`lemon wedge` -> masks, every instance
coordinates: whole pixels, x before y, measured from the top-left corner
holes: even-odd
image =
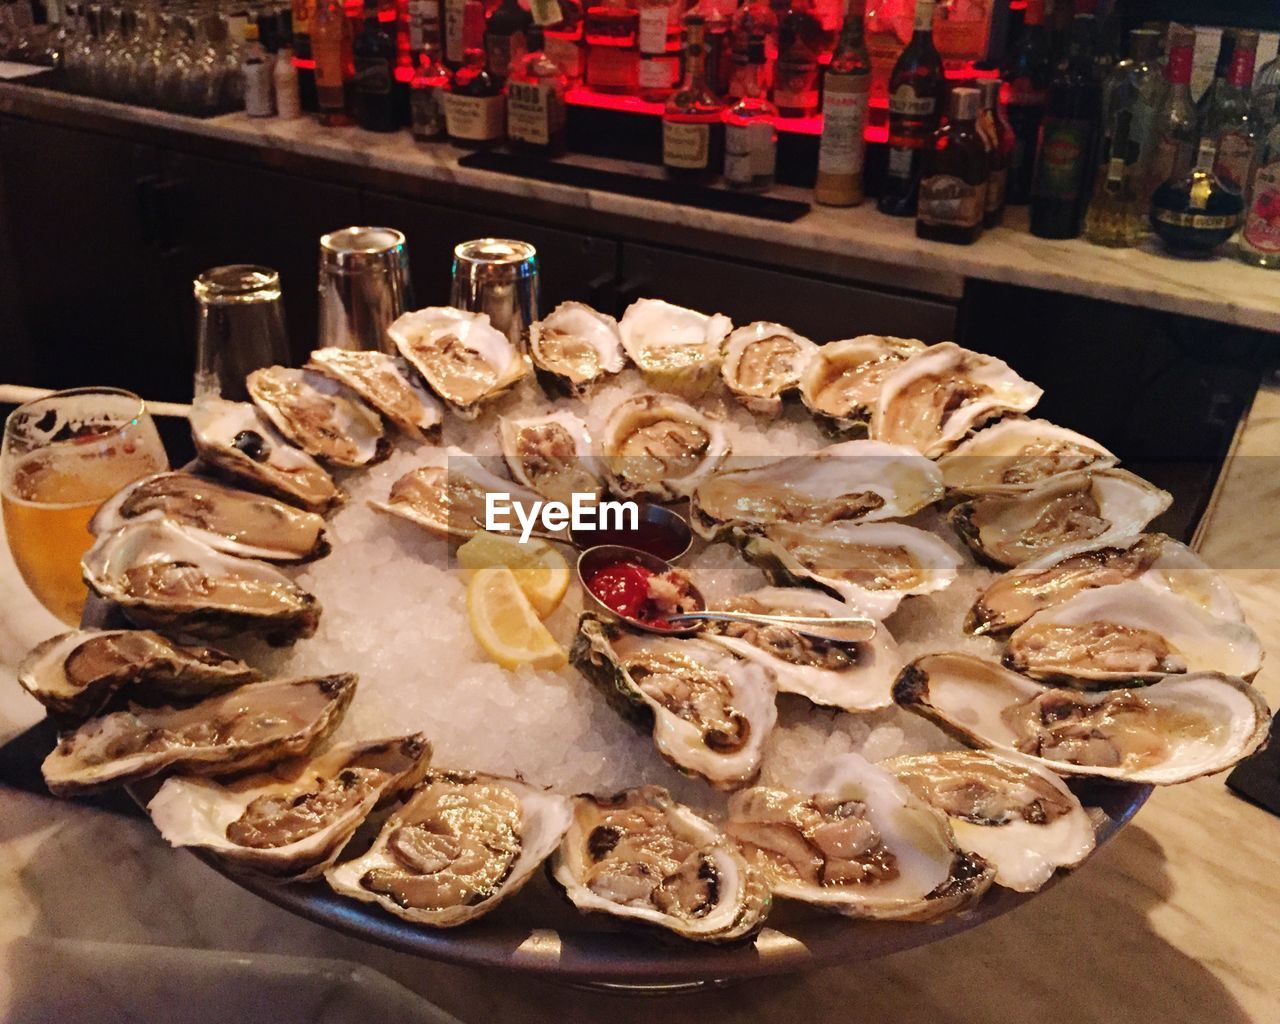
[[[558,669],[567,663],[567,655],[539,619],[534,608],[525,595],[513,571],[507,565],[492,565],[479,568],[471,578],[467,592],[467,603],[470,625],[479,644],[492,659],[504,668],[511,669],[527,664],[539,669]]]
[[[571,576],[569,565],[562,555],[547,541],[535,539],[523,544],[511,537],[480,531],[458,548],[457,553],[458,563],[465,569],[474,572],[491,566],[505,566],[513,571],[520,588],[540,618],[546,618],[558,607],[569,587]]]

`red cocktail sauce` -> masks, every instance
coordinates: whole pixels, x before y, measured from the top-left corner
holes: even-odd
[[[649,581],[655,574],[643,566],[633,562],[620,560],[600,566],[585,582],[588,589],[604,604],[619,615],[658,629],[672,628],[649,596]]]

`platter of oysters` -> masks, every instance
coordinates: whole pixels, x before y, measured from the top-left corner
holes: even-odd
[[[93,598],[81,629],[42,642],[23,662],[18,679],[60,728],[42,769],[50,791],[66,798],[126,785],[170,845],[187,848],[263,897],[350,933],[425,956],[616,985],[680,984],[868,958],[933,941],[1012,908],[1084,863],[1160,787],[1219,773],[1260,748],[1271,712],[1251,684],[1264,655],[1228,586],[1189,547],[1151,527],[1173,500],[1088,436],[1032,416],[1042,391],[1001,360],[952,344],[867,335],[819,344],[776,322],[749,324],[641,298],[619,319],[567,301],[512,341],[481,313],[431,306],[395,321],[383,352],[318,349],[303,367],[262,367],[247,379],[248,403],[203,398],[190,414],[197,462],[132,483],[99,509],[82,569]],[[613,499],[672,509],[692,530],[671,571],[645,574],[624,559],[608,586],[582,574],[549,596],[549,582],[590,543],[554,529],[512,562],[514,626],[543,639],[536,656],[502,658],[476,625],[476,582],[508,573],[465,554],[498,542],[484,526],[493,495],[534,502]],[[860,622],[856,638],[833,639],[823,620]],[[690,607],[716,615],[673,628]]]

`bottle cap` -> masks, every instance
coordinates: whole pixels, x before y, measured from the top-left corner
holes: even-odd
[[[1144,28],[1130,30],[1128,41],[1128,54],[1131,59],[1138,60],[1149,60],[1155,58],[1159,52],[1161,40],[1160,33],[1154,29]]]
[[[950,118],[954,121],[974,121],[977,117],[980,107],[980,90],[970,87],[960,87],[951,90],[950,107]]]

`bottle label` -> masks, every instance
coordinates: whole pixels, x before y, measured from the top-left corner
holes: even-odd
[[[817,108],[819,99],[816,63],[789,64],[780,60],[775,64],[774,104],[779,107],[794,110],[812,110]]]
[[[643,54],[663,54],[666,49],[669,14],[668,8],[665,4],[660,6],[639,7],[638,51]]]
[[[296,38],[300,36],[308,36],[310,32],[310,26],[314,10],[313,0],[295,0],[292,4],[292,17],[291,22],[293,33]]]
[[[465,0],[445,0],[444,39],[445,59],[454,64],[461,64],[465,57],[463,35]]]
[[[450,91],[445,98],[445,111],[448,134],[453,137],[473,141],[491,141],[499,138],[503,135],[505,106],[503,95],[484,97],[463,96]]]
[[[663,163],[668,166],[681,169],[703,170],[708,167],[710,148],[711,125],[707,123],[692,123],[664,121],[663,130]]]
[[[913,87],[905,83],[889,96],[889,111],[891,115],[915,118],[923,118],[932,116],[936,109],[936,97],[929,96],[923,97],[918,96]]]
[[[390,63],[386,59],[376,58],[366,58],[355,61],[355,73],[352,83],[356,91],[362,94],[380,96],[389,94],[392,89],[392,75]]]
[[[1280,159],[1259,169],[1256,174],[1253,187],[1252,198],[1242,236],[1245,245],[1253,251],[1268,255],[1280,253]]]
[[[272,71],[271,64],[265,60],[255,63],[245,63],[244,68],[244,89],[245,111],[249,117],[271,117],[275,112],[272,93]]]
[[[571,79],[580,79],[583,73],[582,64],[582,53],[580,45],[576,40],[556,37],[548,34],[545,40],[545,51],[549,58]]]
[[[507,134],[511,139],[535,145],[547,146],[564,123],[564,103],[554,83],[508,82]]]
[[[892,146],[889,151],[888,170],[888,176],[902,180],[910,180],[914,173],[916,157],[920,150],[916,148]]]
[[[982,222],[986,206],[984,188],[970,184],[953,175],[937,175],[922,179],[919,190],[918,219],[923,223],[933,226],[973,227]]]
[[[768,121],[744,125],[727,125],[726,130],[726,143],[725,178],[730,182],[740,184],[750,184],[764,177],[772,178],[776,171],[776,140],[774,126]]]
[[[414,88],[411,94],[412,135],[424,139],[437,138],[444,130],[445,125],[441,91],[438,87]]]
[[[1008,177],[1008,170],[1005,166],[1000,168],[991,170],[987,184],[985,208],[987,212],[995,212],[1005,207]]]
[[[1042,134],[1041,149],[1033,191],[1036,196],[1069,200],[1079,197],[1083,181],[1090,125],[1086,119],[1052,118],[1045,121]]]
[[[1224,132],[1218,139],[1218,149],[1213,171],[1225,186],[1243,194],[1245,189],[1255,150],[1254,142],[1247,134],[1239,132]]]
[[[935,0],[917,0],[915,7],[914,20],[914,31],[932,31],[934,16]]]
[[[679,73],[679,59],[674,55],[670,57],[648,57],[640,59],[638,67],[638,84],[643,89],[652,90],[672,89],[677,85]]]
[[[865,148],[864,136],[868,107],[868,94],[865,88],[846,92],[846,82],[854,85],[854,79],[867,76],[828,76],[823,99],[823,127],[818,158],[818,173],[852,175],[862,171]]]
[[[1240,214],[1226,215],[1214,215],[1199,213],[1188,213],[1162,209],[1154,206],[1151,214],[1157,221],[1171,226],[1201,230],[1221,230],[1238,226],[1241,219]]]

